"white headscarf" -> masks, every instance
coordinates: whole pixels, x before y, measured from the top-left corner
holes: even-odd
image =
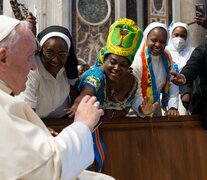
[[[168,33],[167,26],[165,24],[158,22],[152,22],[154,23],[150,23],[146,28],[143,33],[143,38],[139,48],[138,51],[139,55],[141,53],[143,46],[145,43],[150,32],[155,28],[156,28],[160,27],[166,30],[167,38],[168,40]]]
[[[55,26],[50,26],[46,28],[37,35],[37,37],[39,41],[41,48],[43,45],[49,38],[54,37],[59,37],[63,39],[67,44],[68,48],[68,51],[70,51],[71,43],[72,39],[70,34],[67,28],[66,28],[62,26],[54,25]]]
[[[191,54],[194,49],[194,47],[192,47],[192,41],[188,26],[187,24],[180,22],[176,22],[178,23],[174,23],[172,27],[170,29],[170,36],[167,47],[166,48],[171,54],[174,62],[177,62],[178,59],[183,59],[182,65],[180,66],[184,66],[184,65],[189,58]],[[184,49],[179,52],[175,49],[172,41],[172,34],[175,28],[178,28],[176,27],[181,27],[185,28],[187,32],[186,45]]]
[[[186,48],[188,47],[192,47],[192,40],[191,38],[189,29],[187,24],[179,22],[176,23],[175,22],[171,28],[170,29],[170,33],[169,31],[170,37],[168,43],[168,48],[171,50],[175,50],[175,49],[172,42],[172,34],[175,28],[179,27],[183,27],[186,31],[187,33],[186,44]]]

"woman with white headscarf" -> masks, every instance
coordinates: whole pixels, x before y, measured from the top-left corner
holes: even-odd
[[[150,101],[153,103],[157,101],[160,105],[153,114],[156,116],[161,116],[162,114],[161,110],[161,106],[167,108],[166,113],[167,117],[176,117],[180,114],[177,110],[178,106],[178,89],[174,84],[170,82],[170,75],[169,73],[171,69],[171,57],[169,53],[165,49],[168,37],[168,33],[166,25],[158,22],[153,22],[147,26],[144,32],[144,36],[141,44],[135,56],[135,58],[132,64],[133,72],[138,79],[141,83],[142,91],[142,95],[143,97],[147,96],[150,97]],[[160,100],[160,94],[162,94],[162,100]]]
[[[39,56],[37,56],[37,66],[36,70],[30,71],[26,85],[26,89],[21,96],[36,112],[41,118],[60,118],[64,117],[67,113],[63,110],[71,105],[71,91],[75,83],[78,78],[78,69],[77,71],[78,61],[74,49],[73,45],[72,38],[68,29],[64,27],[55,25],[46,28],[37,35],[37,39],[40,45],[39,52]]]
[[[170,53],[172,57],[174,71],[179,72],[180,72],[185,65],[187,61],[190,57],[194,49],[194,47],[192,47],[192,42],[188,26],[187,24],[179,22],[175,23],[174,23],[172,27],[170,29],[170,36],[168,44],[166,48]],[[186,93],[188,94],[183,95],[181,94],[181,96],[180,96],[179,101],[178,111],[180,112],[180,115],[187,115],[188,113],[183,104],[181,100],[181,97],[182,96],[183,100],[186,101],[190,101],[190,94]],[[182,87],[179,87],[180,92],[182,92],[182,89]]]

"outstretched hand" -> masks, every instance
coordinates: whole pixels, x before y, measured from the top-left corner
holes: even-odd
[[[196,13],[196,17],[194,18],[197,24],[200,25],[206,29],[207,29],[207,17],[205,17],[202,13],[197,11]]]
[[[171,78],[170,79],[173,83],[177,85],[181,85],[185,84],[185,79],[184,75],[183,75],[179,73],[177,73],[173,71],[170,72]]]
[[[78,106],[77,111],[75,113],[74,121],[78,121],[83,123],[88,126],[91,131],[93,131],[94,127],[96,126],[99,121],[100,117],[104,115],[104,111],[97,106],[99,106],[99,102],[97,100],[95,96],[91,96],[87,95],[83,97],[83,98]]]
[[[141,105],[141,110],[143,114],[147,115],[153,113],[158,105],[158,103],[157,102],[153,103],[152,104],[149,97],[144,97],[144,98]]]
[[[176,109],[168,109],[170,110],[166,111],[164,115],[167,116],[168,119],[173,118],[178,118],[179,116],[180,115],[178,110]]]
[[[26,21],[27,21],[32,24],[32,31],[35,36],[36,36],[36,16],[35,18],[31,12],[29,12],[27,18],[26,16]]]

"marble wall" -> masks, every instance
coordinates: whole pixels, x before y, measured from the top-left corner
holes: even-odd
[[[144,18],[146,14],[146,8],[145,4],[150,2],[153,0],[87,0],[85,1],[77,0],[18,0],[18,2],[23,3],[27,6],[29,10],[35,14],[38,22],[37,27],[39,31],[50,25],[58,24],[69,28],[70,32],[72,33],[77,52],[79,57],[87,60],[90,64],[92,63],[96,53],[105,42],[108,31],[110,24],[114,22],[118,18],[123,17],[127,17],[131,18],[136,21],[139,27],[144,28]],[[169,0],[172,4],[172,20],[177,21],[181,21],[187,23],[194,21],[195,11],[195,3],[204,3],[206,0]],[[190,25],[190,29],[193,41],[193,45],[196,46],[205,40],[204,35],[206,30],[196,24]],[[3,14],[8,15],[14,17],[10,4],[8,0],[3,0]],[[106,22],[104,19],[107,15],[107,3],[105,2],[110,2],[112,6],[110,16]],[[80,5],[84,8],[78,10],[81,12],[76,11],[77,2],[81,3],[88,2],[84,5],[85,4]],[[88,11],[86,11],[88,4],[92,4]],[[87,51],[87,58],[84,53]],[[90,48],[88,49],[89,44],[90,44]],[[160,2],[155,0],[154,2]],[[95,14],[98,12],[98,15]],[[82,47],[86,47],[85,49]]]
[[[198,3],[204,3],[204,0],[181,0],[180,3],[180,19],[182,22],[189,23],[194,21],[195,13],[195,4]],[[199,45],[201,43],[205,41],[205,38],[204,38],[206,30],[200,26],[196,24],[193,24],[189,26],[190,31],[192,38],[193,44],[195,47]]]
[[[94,64],[97,57],[97,55],[100,49],[105,45],[110,25],[114,22],[115,17],[114,10],[114,0],[74,0],[72,3],[72,9],[73,13],[72,24],[73,40],[75,41],[76,49],[77,56],[81,62],[85,61],[86,62],[90,65]]]

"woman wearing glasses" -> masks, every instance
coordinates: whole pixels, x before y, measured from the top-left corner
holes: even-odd
[[[64,108],[70,107],[71,102],[70,93],[72,85],[74,85],[78,76],[78,72],[77,68],[78,62],[77,58],[74,52],[71,35],[67,29],[61,26],[52,26],[48,27],[38,34],[37,38],[39,42],[40,47],[39,56],[37,56],[37,69],[30,72],[26,85],[26,89],[23,94],[25,100],[36,112],[41,118],[60,118],[65,116]]]

